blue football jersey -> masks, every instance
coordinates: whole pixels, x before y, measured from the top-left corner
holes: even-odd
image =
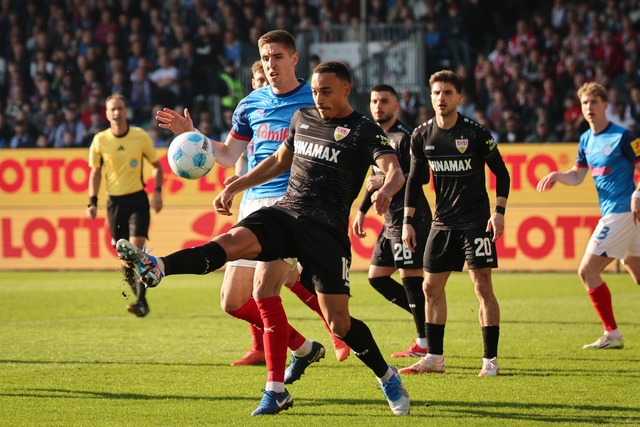
[[[234,112],[231,133],[234,138],[250,141],[247,151],[248,161],[248,170],[252,170],[256,165],[276,151],[288,135],[291,119],[295,111],[301,108],[315,105],[312,97],[310,85],[299,78],[300,85],[294,90],[284,94],[274,94],[270,85],[257,89],[252,92],[240,102]],[[281,175],[269,181],[245,191],[245,198],[249,199],[281,196],[288,186],[289,170]]]
[[[598,193],[600,209],[603,216],[612,213],[630,212],[631,195],[635,189],[634,178],[635,165],[640,161],[640,141],[635,134],[623,127],[616,124],[610,123],[602,132],[595,134],[589,129],[581,135],[579,145],[576,165],[580,167],[588,167],[595,184]]]

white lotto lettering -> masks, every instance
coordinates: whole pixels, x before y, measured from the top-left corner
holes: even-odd
[[[471,170],[471,159],[466,159],[462,160],[429,160],[429,164],[431,168],[434,172],[456,172],[460,171],[461,172]]]

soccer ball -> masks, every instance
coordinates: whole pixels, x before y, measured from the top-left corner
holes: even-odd
[[[183,178],[190,179],[197,179],[206,175],[213,167],[215,163],[215,154],[211,142],[201,134],[197,132],[186,132],[176,136],[172,141],[168,149],[167,155],[170,168],[177,175]]]

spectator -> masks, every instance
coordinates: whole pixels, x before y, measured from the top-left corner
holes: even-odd
[[[168,108],[174,108],[178,101],[179,91],[180,91],[178,70],[173,64],[167,49],[161,49],[158,53],[158,66],[148,75],[148,79],[154,84],[156,91],[154,101]]]
[[[10,141],[9,146],[11,148],[32,148],[35,146],[35,142],[33,138],[27,131],[27,122],[20,120],[15,123],[14,128],[14,134]]]
[[[133,113],[133,123],[139,123],[151,115],[152,107],[154,100],[154,94],[152,84],[147,75],[147,71],[144,65],[144,63],[136,68],[135,72],[131,77],[131,91],[130,106]]]
[[[233,61],[228,61],[225,66],[223,73],[220,74],[220,78],[224,84],[223,86],[222,97],[220,103],[223,108],[233,110],[245,95],[243,85],[238,75],[237,70]]]
[[[54,147],[58,148],[65,147],[82,147],[83,145],[86,129],[84,125],[79,119],[76,105],[69,105],[63,109],[64,120],[57,127],[54,139]]]
[[[399,102],[401,111],[400,114],[400,121],[407,123],[412,124],[416,123],[416,120],[420,103],[416,95],[406,88],[401,91],[400,99]]]
[[[7,122],[6,116],[0,112],[0,148],[9,148],[10,141],[14,134],[12,127]]]
[[[453,66],[463,65],[466,67],[471,67],[471,55],[466,33],[464,20],[459,13],[458,6],[454,3],[450,3],[448,10],[448,14],[443,21],[444,36],[451,55]]]
[[[88,129],[95,125],[92,116],[96,113],[98,117],[98,121],[102,124],[97,127],[102,127],[101,131],[109,125],[106,119],[106,110],[102,99],[98,91],[94,91],[89,97],[88,103],[86,107],[82,112],[80,116],[80,119],[82,122]]]
[[[520,123],[519,119],[516,114],[512,113],[507,115],[505,122],[505,126],[504,131],[499,134],[499,141],[507,143],[519,143],[524,142],[525,136]]]
[[[558,136],[550,130],[549,125],[547,121],[543,119],[537,121],[535,128],[535,131],[531,133],[525,138],[524,142],[537,142],[541,143],[546,142],[559,142],[560,140]]]

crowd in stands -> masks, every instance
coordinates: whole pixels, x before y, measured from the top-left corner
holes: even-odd
[[[225,137],[231,110],[249,88],[243,86],[238,73],[258,59],[257,38],[271,29],[285,29],[296,35],[308,28],[323,28],[332,23],[359,24],[360,0],[1,0],[0,9],[0,147],[88,147],[94,134],[107,127],[103,101],[111,93],[121,93],[130,101],[130,123],[147,128],[158,146],[165,146],[171,137],[154,123],[154,113],[159,107],[190,108],[197,124],[215,138]],[[640,0],[553,0],[545,1],[511,0],[368,0],[368,24],[395,23],[423,27],[426,50],[424,57],[427,74],[445,67],[457,71],[465,80],[463,113],[489,128],[499,142],[575,142],[586,127],[575,92],[584,81],[597,81],[609,88],[609,120],[640,131]],[[433,115],[427,94],[412,93],[399,87],[404,120],[413,127]],[[214,124],[211,99],[219,100],[223,120],[220,130]]]

